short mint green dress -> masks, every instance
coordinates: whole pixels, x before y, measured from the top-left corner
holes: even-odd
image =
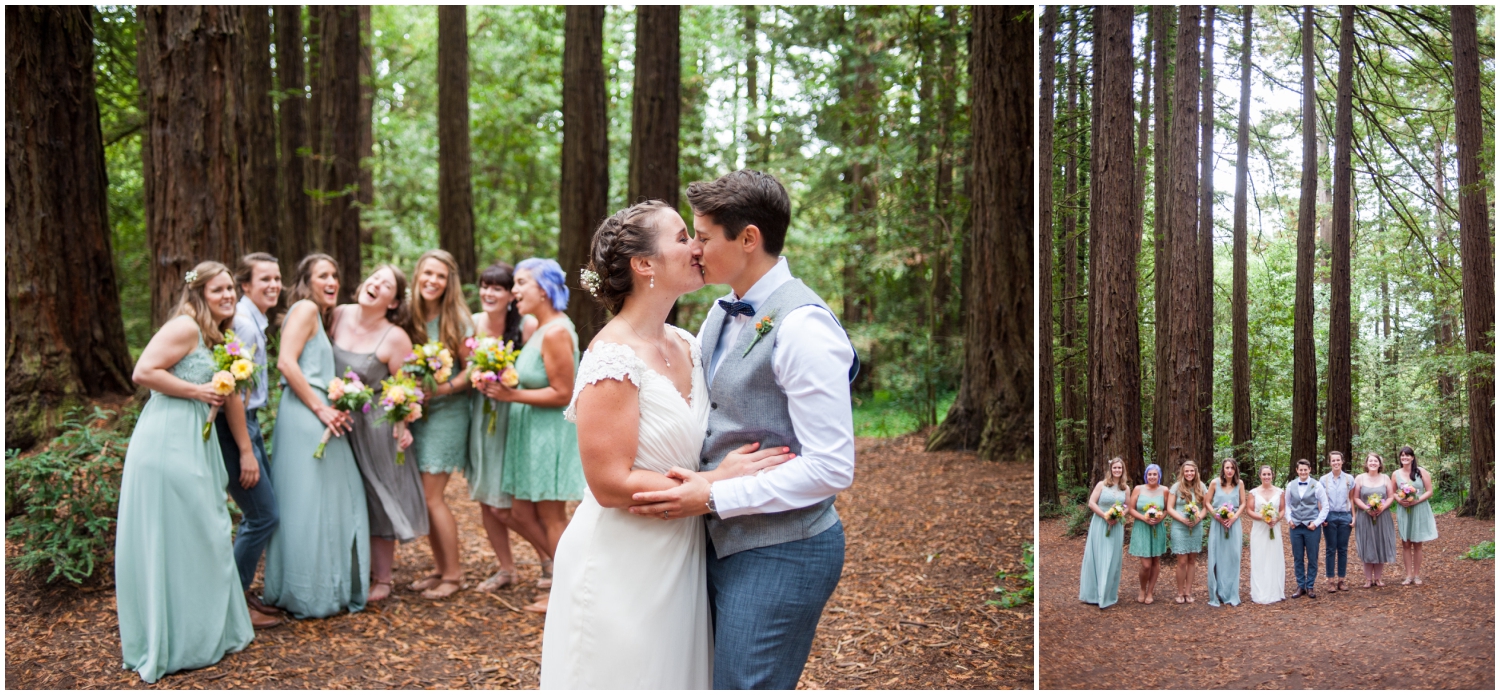
[[[1426,542],[1438,539],[1435,517],[1429,499],[1410,507],[1404,507],[1398,503],[1391,508],[1396,518],[1400,538],[1406,542]],[[1418,497],[1425,493],[1425,487],[1419,473],[1411,484],[1416,488]],[[1405,473],[1399,469],[1391,475],[1398,487],[1405,481]]]
[[[1097,514],[1092,514],[1080,574],[1079,601],[1105,608],[1117,602],[1123,556],[1124,518],[1112,525]],[[1128,493],[1110,485],[1101,489],[1097,505],[1106,512],[1115,504],[1125,505],[1128,500]]]
[[[1169,516],[1167,522],[1170,529],[1170,548],[1174,554],[1196,554],[1203,550],[1205,530],[1208,522],[1207,518],[1192,527],[1182,524]],[[1178,512],[1186,516],[1184,509],[1188,500],[1188,496],[1179,493],[1174,508]],[[1173,490],[1178,489],[1175,484]]]
[[[268,546],[264,569],[265,603],[284,608],[297,618],[326,617],[346,610],[354,612],[364,609],[369,587],[369,514],[363,481],[347,435],[329,439],[322,460],[312,456],[326,427],[290,388],[285,386],[277,414],[271,466],[275,472],[280,522]],[[317,321],[315,334],[304,347],[297,364],[321,402],[327,404],[326,384],[335,374],[335,357],[321,321]]]
[[[1240,489],[1238,485],[1227,490],[1222,489],[1217,482],[1212,488],[1212,496],[1207,538],[1206,579],[1209,606],[1218,606],[1222,604],[1240,605],[1239,595],[1243,546],[1243,525],[1237,521],[1227,529],[1216,521],[1212,512],[1226,504],[1240,505]]]
[[[203,402],[153,392],[140,415],[126,451],[119,496],[115,550],[116,600],[124,668],[137,671],[145,682],[154,683],[165,674],[216,664],[225,654],[242,650],[255,637],[232,552],[232,523],[226,504],[228,477],[215,433],[205,443],[200,432],[208,417],[209,406]],[[199,335],[198,346],[169,370],[174,376],[194,384],[208,383],[215,371],[211,353]]]
[[[517,499],[532,501],[566,501],[581,500],[586,487],[578,448],[576,426],[563,418],[565,407],[543,408],[511,402],[503,467],[503,490]],[[572,322],[565,316],[538,328],[521,350],[516,363],[520,389],[544,388],[549,384],[542,356],[543,336],[559,322],[572,339],[575,370],[579,360],[578,339]]]
[[[1166,522],[1169,518],[1163,513],[1162,522],[1157,523],[1154,528],[1139,519],[1133,522],[1129,550],[1130,554],[1137,557],[1149,558],[1164,555],[1167,549],[1168,531]],[[1142,491],[1137,497],[1136,511],[1143,513],[1149,504],[1153,503],[1160,509],[1165,509],[1165,488],[1159,488],[1158,492],[1154,495]]]
[[[423,415],[409,426],[413,437],[412,450],[420,472],[431,474],[467,472],[469,465],[469,438],[471,395],[464,392],[438,397],[429,395],[423,406]],[[439,317],[434,317],[426,326],[429,341],[437,340],[440,335]],[[455,363],[455,376],[462,369]],[[466,333],[466,337],[472,334],[472,330]]]
[[[471,421],[469,433],[469,469],[467,475],[471,499],[491,507],[506,509],[512,507],[513,497],[503,490],[503,476],[510,409],[510,404],[491,400],[475,389],[471,397]]]

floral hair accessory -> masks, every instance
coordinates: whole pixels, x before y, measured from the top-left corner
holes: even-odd
[[[583,288],[587,290],[591,295],[597,298],[597,291],[600,286],[601,278],[595,271],[585,268],[580,270],[580,278]]]
[[[189,284],[194,283],[198,278],[198,273],[194,270],[188,270],[184,275],[184,281]]]

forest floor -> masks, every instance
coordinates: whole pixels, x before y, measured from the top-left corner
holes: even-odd
[[[1046,519],[1040,524],[1037,557],[1041,689],[1119,688],[1162,689],[1495,689],[1495,602],[1494,561],[1459,559],[1473,544],[1494,539],[1495,523],[1447,514],[1437,517],[1439,539],[1424,545],[1423,586],[1401,586],[1405,573],[1400,561],[1386,565],[1383,588],[1363,589],[1363,566],[1357,562],[1355,537],[1349,540],[1348,591],[1326,592],[1321,544],[1316,599],[1300,598],[1262,606],[1250,602],[1248,549],[1242,564],[1240,607],[1208,607],[1203,562],[1195,562],[1194,604],[1175,604],[1174,566],[1163,563],[1151,606],[1137,603],[1139,561],[1126,553],[1118,603],[1103,610],[1078,600],[1078,580],[1086,537],[1065,538],[1066,519]],[[1288,597],[1296,587],[1289,543],[1285,543]]]
[[[856,484],[837,499],[848,541],[843,578],[825,610],[800,688],[1032,688],[1032,606],[1008,609],[987,605],[999,571],[1022,573],[1022,546],[1032,538],[1032,465],[982,462],[970,453],[925,453],[918,435],[899,439],[859,439]],[[427,601],[404,587],[425,572],[430,556],[423,541],[398,548],[393,596],[357,614],[299,621],[261,632],[247,648],[210,667],[163,677],[154,688],[537,688],[543,617],[517,610],[536,596],[537,564],[529,545],[511,535],[525,585],[490,594],[466,590],[445,601]],[[145,687],[135,673],[122,670],[112,580],[80,587],[50,586],[7,568],[5,599],[6,689]],[[493,572],[493,560],[477,512],[460,477],[448,489],[448,500],[458,514],[466,580],[472,587]],[[7,557],[17,551],[7,540]]]

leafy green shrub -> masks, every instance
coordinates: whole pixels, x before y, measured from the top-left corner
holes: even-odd
[[[1495,551],[1496,549],[1494,540],[1487,540],[1476,545],[1470,548],[1465,554],[1461,555],[1461,559],[1478,560],[1488,559],[1491,560],[1495,559]]]
[[[9,561],[18,569],[45,575],[48,583],[61,577],[77,585],[92,577],[100,567],[110,565],[124,454],[139,411],[130,407],[113,425],[95,428],[92,423],[109,421],[116,412],[95,407],[86,417],[81,407],[71,410],[63,420],[62,433],[40,452],[24,457],[15,451],[6,451],[6,494],[8,510],[21,509],[20,514],[7,523],[6,537],[21,541],[21,553]]]
[[[1075,537],[1086,534],[1091,523],[1092,511],[1085,505],[1079,505],[1072,508],[1068,518],[1065,535],[1069,537]]]
[[[1023,584],[1019,590],[1010,590],[1000,586],[995,586],[993,592],[1001,595],[998,600],[988,600],[985,604],[1006,608],[1010,608],[1032,602],[1034,598],[1034,544],[1027,543],[1024,547],[1023,560],[1026,572],[1019,577]],[[997,579],[1003,582],[1007,577],[1007,572],[1001,571],[996,573]]]
[[[1054,518],[1062,516],[1069,511],[1070,506],[1065,504],[1059,504],[1048,502],[1044,502],[1039,505],[1038,513],[1040,518],[1045,519]]]

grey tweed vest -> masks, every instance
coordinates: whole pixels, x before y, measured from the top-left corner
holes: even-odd
[[[711,404],[701,461],[703,470],[715,469],[728,453],[746,444],[760,442],[763,448],[787,446],[796,454],[803,452],[790,419],[786,394],[777,386],[772,365],[772,353],[781,325],[774,320],[772,330],[750,347],[757,334],[752,323],[741,330],[734,345],[728,345],[708,391]],[[705,522],[717,556],[722,558],[741,551],[810,538],[832,527],[839,519],[831,496],[808,507],[776,513],[745,515],[722,520],[710,514]],[[812,305],[828,310],[828,306],[799,279],[790,279],[755,309],[755,321],[765,316],[784,317],[797,308]],[[711,360],[725,320],[725,310],[713,305],[698,336],[706,360]]]
[[[1300,486],[1298,480],[1294,478],[1288,485],[1288,490],[1286,495],[1290,516],[1300,524],[1309,523],[1318,517],[1318,502],[1315,488],[1319,483],[1310,476],[1306,488],[1307,494],[1303,497],[1300,490],[1294,493],[1292,489]]]

